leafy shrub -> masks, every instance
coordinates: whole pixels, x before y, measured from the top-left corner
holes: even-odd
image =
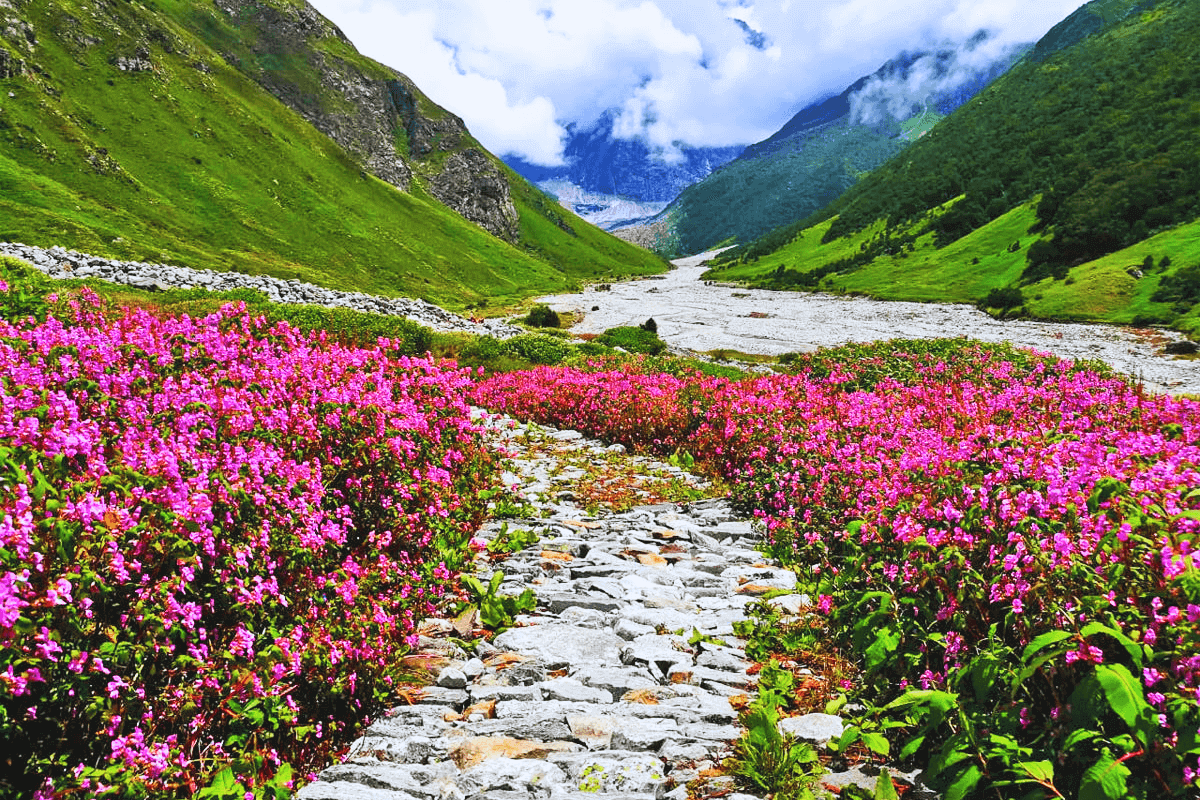
[[[511,338],[504,343],[506,352],[524,359],[530,363],[547,365],[560,363],[567,355],[571,347],[561,339],[543,335],[527,334]]]
[[[51,279],[31,265],[19,259],[0,255],[0,319],[15,324],[28,320],[43,321],[49,311],[49,304],[46,299]]]
[[[1151,297],[1151,301],[1175,303],[1181,307],[1188,308],[1200,301],[1200,265],[1192,265],[1181,269],[1170,275],[1164,276],[1161,280],[1159,286]]]
[[[595,340],[599,344],[614,348],[619,347],[629,352],[656,355],[664,352],[667,348],[666,343],[659,338],[656,333],[640,327],[630,326],[622,326],[608,329]]]
[[[559,328],[561,323],[559,315],[546,304],[538,304],[531,309],[525,319],[525,323],[531,327],[544,328]]]
[[[133,311],[107,319],[86,289],[70,314],[27,329],[0,324],[0,601],[0,727],[8,768],[0,782],[0,796],[192,796],[209,783],[218,791],[284,796],[292,777],[327,762],[363,716],[379,712],[406,671],[401,658],[416,629],[466,560],[467,541],[484,510],[479,495],[494,467],[462,398],[468,375],[421,360],[394,357],[382,348],[350,348],[282,323],[271,326],[235,305],[205,319],[164,319]]]
[[[346,308],[309,305],[270,304],[263,312],[270,322],[286,322],[303,332],[325,332],[332,340],[351,346],[374,347],[380,338],[389,340],[389,351],[398,355],[424,355],[432,346],[432,335],[430,330],[404,317],[368,313]]]
[[[1019,288],[1013,287],[992,289],[980,304],[980,308],[993,308],[1005,311],[1021,307],[1025,301],[1024,295]]]

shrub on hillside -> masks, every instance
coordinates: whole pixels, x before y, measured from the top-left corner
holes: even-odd
[[[506,341],[504,345],[507,352],[534,364],[550,365],[559,363],[566,357],[570,350],[570,345],[560,339],[545,335],[527,334],[514,337]]]
[[[559,315],[546,304],[537,304],[530,310],[525,319],[525,324],[531,327],[542,328],[556,328],[560,327],[561,321]]]
[[[1021,307],[1025,303],[1025,298],[1021,290],[1015,287],[1005,287],[991,290],[980,304],[981,308],[986,309],[990,308],[1005,311]]]
[[[615,348],[619,347],[631,353],[638,353],[650,355],[658,355],[667,349],[666,343],[661,340],[656,333],[642,327],[628,326],[621,326],[609,329],[594,340],[600,344]]]

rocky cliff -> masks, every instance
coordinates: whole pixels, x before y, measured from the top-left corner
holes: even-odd
[[[460,118],[431,103],[406,76],[361,57],[339,29],[304,1],[272,6],[251,0],[213,0],[226,25],[252,34],[237,37],[237,43],[249,52],[223,51],[224,58],[344,148],[366,171],[406,192],[416,174],[433,196],[458,213],[498,237],[514,243],[519,236],[519,216],[503,173],[472,137]],[[215,39],[221,38],[221,27],[202,26],[199,32]],[[294,69],[297,58],[309,69]]]

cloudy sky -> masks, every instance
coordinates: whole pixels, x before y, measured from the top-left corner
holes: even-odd
[[[744,144],[765,139],[808,102],[840,91],[904,49],[964,40],[980,28],[993,31],[995,46],[1037,39],[1084,0],[652,0],[309,0],[353,41],[360,51],[410,76],[433,100],[462,117],[475,136],[495,154],[514,153],[536,163],[559,164],[564,123],[589,124],[608,108],[619,108],[618,135],[642,135],[661,148],[679,140],[697,146]]]

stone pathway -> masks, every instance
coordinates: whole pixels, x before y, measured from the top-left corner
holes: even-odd
[[[493,435],[513,456],[504,479],[520,502],[544,515],[540,518],[490,522],[479,534],[493,540],[518,530],[535,532],[539,541],[497,565],[505,574],[501,594],[518,594],[527,588],[537,594],[537,610],[491,641],[482,638],[461,647],[471,620],[436,620],[426,624],[419,650],[439,666],[436,682],[415,705],[396,707],[353,744],[344,763],[329,768],[297,795],[302,800],[558,800],[591,797],[613,800],[686,799],[689,781],[701,792],[742,800],[732,778],[705,773],[731,752],[731,742],[740,736],[736,710],[747,702],[756,680],[732,624],[744,617],[744,606],[771,589],[794,590],[795,574],[762,562],[751,522],[736,517],[725,499],[646,505],[619,513],[588,515],[580,503],[579,481],[590,468],[602,468],[624,449],[585,439],[579,433],[526,426],[498,416],[487,421]],[[669,464],[623,455],[638,464],[649,494],[668,488],[703,491],[704,482]],[[493,566],[481,555],[479,579],[486,584]],[[826,728],[825,737],[841,732],[838,718],[825,718]],[[808,599],[793,595],[771,601],[794,606]]]

